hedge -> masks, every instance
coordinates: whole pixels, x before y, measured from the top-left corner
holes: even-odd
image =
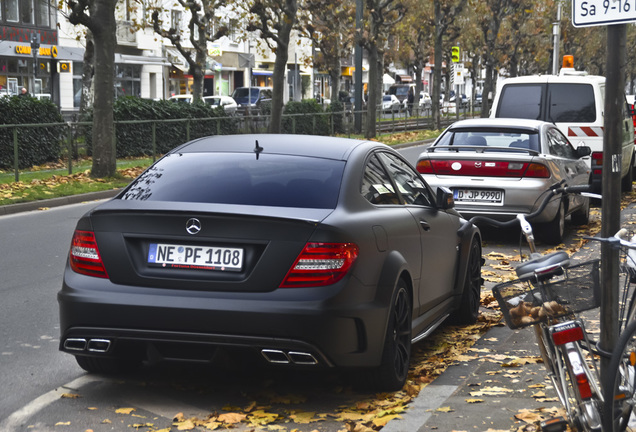
[[[130,121],[140,121],[157,120],[155,132],[156,152],[162,154],[187,141],[189,127],[189,138],[193,139],[205,136],[222,134],[227,135],[237,133],[238,127],[237,120],[227,116],[222,107],[213,108],[202,103],[180,103],[170,100],[149,100],[133,97],[123,97],[116,100],[113,107],[115,121],[119,123],[116,126],[116,158],[147,156],[153,154],[152,141],[152,122],[134,123],[126,123]],[[86,142],[88,154],[92,154],[92,137],[90,131],[86,132]],[[92,121],[92,113],[89,113],[85,121]],[[168,121],[178,119],[183,120],[172,122]],[[182,121],[190,118],[190,122]]]
[[[12,97],[0,97],[0,124],[45,124],[58,123],[60,126],[45,126],[37,127],[31,126],[18,129],[18,165],[21,169],[59,160],[61,152],[61,146],[66,135],[66,127],[56,105],[49,100],[39,100],[32,97],[14,96]],[[14,147],[13,128],[0,128],[0,169],[12,169],[14,165]]]

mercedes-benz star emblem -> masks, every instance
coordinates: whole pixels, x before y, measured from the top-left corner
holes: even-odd
[[[194,218],[190,218],[186,223],[186,231],[190,234],[194,235],[199,233],[200,232],[202,227],[201,223],[198,219]]]

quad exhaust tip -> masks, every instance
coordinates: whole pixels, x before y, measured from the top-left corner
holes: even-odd
[[[269,349],[262,349],[261,353],[266,360],[270,363],[277,364],[285,364],[308,365],[317,365],[318,361],[312,354],[303,352],[291,351],[286,352],[281,350]]]
[[[64,341],[64,349],[71,351],[86,351],[94,353],[105,353],[109,350],[111,345],[111,341],[107,339],[95,339],[73,338],[69,338]]]

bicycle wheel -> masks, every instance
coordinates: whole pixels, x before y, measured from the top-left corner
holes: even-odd
[[[607,373],[605,374],[603,386],[605,398],[603,421],[604,421],[604,431],[613,432],[636,431],[636,416],[632,415],[635,402],[636,376],[636,321],[632,321],[621,334],[612,355]]]

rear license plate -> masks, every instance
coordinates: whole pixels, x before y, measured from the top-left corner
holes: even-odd
[[[471,189],[454,189],[453,193],[455,201],[459,203],[473,204],[499,205],[503,205],[504,199],[504,190],[493,190]]]
[[[148,263],[153,265],[172,268],[195,269],[200,269],[220,271],[241,271],[243,264],[243,259],[244,251],[240,248],[214,247],[177,245],[173,244],[154,244],[150,244],[148,256]]]

